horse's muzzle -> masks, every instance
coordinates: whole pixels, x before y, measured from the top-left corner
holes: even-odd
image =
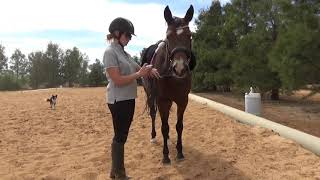
[[[191,51],[188,49],[184,47],[175,47],[171,52],[169,56],[170,58],[170,62],[172,71],[172,75],[177,78],[183,78],[188,74],[189,68],[189,64],[191,55]]]

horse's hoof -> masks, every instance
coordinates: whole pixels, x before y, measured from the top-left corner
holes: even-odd
[[[156,139],[157,138],[151,138],[150,142],[154,144],[157,142]]]
[[[170,165],[171,164],[171,160],[168,158],[163,158],[162,162],[164,166],[165,165]]]
[[[181,161],[183,161],[185,159],[183,154],[182,153],[178,153],[176,159],[178,162]]]

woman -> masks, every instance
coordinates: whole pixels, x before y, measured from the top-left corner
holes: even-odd
[[[124,51],[124,47],[128,44],[134,34],[134,27],[130,20],[119,17],[112,21],[109,27],[110,34],[107,35],[107,39],[110,43],[104,54],[103,60],[106,70],[106,75],[108,80],[107,93],[107,103],[112,115],[114,131],[114,135],[111,147],[112,165],[110,176],[111,178],[122,179],[128,179],[124,166],[124,145],[126,142],[130,126],[133,118],[135,106],[135,99],[137,96],[137,84],[136,79],[145,76],[159,77],[157,70],[150,65],[145,64],[141,67],[133,61],[129,54]]]

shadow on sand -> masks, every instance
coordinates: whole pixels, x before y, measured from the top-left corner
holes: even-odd
[[[205,154],[199,151],[192,147],[188,146],[184,146],[184,150],[185,160],[178,162],[172,158],[173,164],[172,162],[172,166],[177,169],[181,176],[186,180],[200,179],[228,180],[246,180],[251,178],[246,177],[244,173],[240,170],[233,166],[234,162],[223,159],[219,157],[219,154]],[[171,158],[176,151],[171,151],[172,153]]]

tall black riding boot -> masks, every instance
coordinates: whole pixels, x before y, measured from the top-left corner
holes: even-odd
[[[113,142],[112,145],[112,167],[110,175],[111,178],[114,178],[118,180],[126,180],[130,178],[126,176],[126,174],[124,166],[124,144],[122,143]]]
[[[114,179],[115,177],[115,164],[114,166],[115,162],[114,164],[115,160],[115,147],[113,146],[115,146],[113,142],[111,145],[111,157],[112,157],[111,161],[112,165],[111,164],[110,178]]]

